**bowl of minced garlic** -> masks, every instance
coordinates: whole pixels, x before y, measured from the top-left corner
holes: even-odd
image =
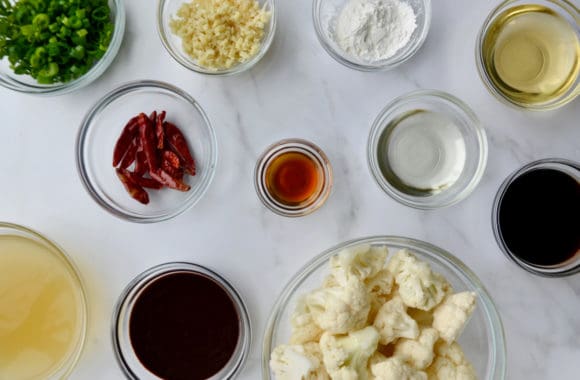
[[[276,24],[275,7],[275,0],[160,0],[158,11],[158,28],[161,39],[168,52],[179,63],[189,69],[203,74],[226,75],[238,73],[249,69],[265,55],[273,39]]]

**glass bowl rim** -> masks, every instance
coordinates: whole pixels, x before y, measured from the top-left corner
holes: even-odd
[[[221,374],[224,369],[228,370],[226,379],[234,379],[244,367],[250,352],[252,337],[252,331],[251,322],[246,304],[243,298],[236,288],[225,278],[213,270],[202,265],[189,262],[178,261],[165,263],[154,266],[140,273],[128,283],[120,295],[115,305],[111,322],[112,343],[117,363],[127,378],[138,380],[138,376],[133,372],[133,368],[128,364],[123,353],[123,342],[120,338],[124,331],[121,319],[132,310],[134,303],[141,291],[156,280],[168,274],[183,272],[192,272],[208,277],[219,285],[230,298],[239,313],[240,325],[239,342],[228,363],[217,373],[207,380],[217,380],[216,376]]]
[[[40,96],[56,96],[66,94],[80,89],[90,84],[101,76],[109,67],[116,57],[122,43],[125,32],[126,22],[125,0],[109,0],[114,2],[116,6],[113,35],[108,48],[104,55],[93,65],[89,71],[80,77],[69,82],[63,83],[58,83],[47,86],[43,86],[36,84],[28,84],[20,82],[14,84],[10,81],[0,78],[0,85],[7,89],[22,93]]]
[[[536,0],[504,0],[489,12],[478,33],[475,45],[475,57],[478,75],[489,93],[502,103],[515,109],[537,112],[554,110],[562,107],[574,101],[580,94],[580,73],[576,79],[576,84],[572,86],[568,93],[564,94],[560,97],[544,103],[525,105],[506,96],[495,86],[488,74],[483,61],[482,49],[487,32],[490,26],[495,20],[499,14],[513,6],[518,6],[514,3],[537,4]],[[560,14],[565,13],[580,24],[580,17],[579,10],[574,4],[567,0],[546,0],[544,5],[551,5],[551,9]],[[580,33],[577,26],[571,25],[575,30],[578,37],[580,40]],[[576,15],[572,12],[576,11]]]
[[[313,272],[325,265],[332,256],[342,250],[356,245],[367,244],[397,245],[412,250],[419,249],[433,260],[444,266],[453,269],[454,273],[473,286],[482,302],[481,310],[484,312],[491,335],[491,365],[492,371],[491,380],[504,380],[506,376],[506,365],[507,357],[505,335],[502,322],[496,306],[488,292],[474,272],[470,269],[459,259],[447,251],[432,244],[416,239],[399,236],[384,236],[377,235],[344,241],[322,252],[310,260],[293,275],[277,297],[267,320],[262,345],[262,379],[271,379],[269,363],[275,329],[278,325],[282,316],[282,312],[297,289]]]
[[[268,52],[273,42],[277,27],[277,0],[264,0],[266,4],[269,4],[271,14],[270,27],[269,31],[262,39],[260,49],[255,55],[245,62],[239,63],[227,69],[211,70],[195,64],[188,60],[184,60],[173,48],[169,42],[169,37],[164,26],[165,19],[163,17],[165,4],[171,0],[159,0],[156,13],[157,32],[164,48],[175,61],[188,70],[201,74],[211,76],[230,76],[242,73],[254,67]]]
[[[367,162],[374,179],[382,190],[399,203],[417,209],[430,210],[452,206],[463,200],[473,192],[481,180],[487,166],[488,152],[487,135],[484,128],[476,114],[465,102],[453,95],[439,90],[415,90],[397,97],[388,103],[379,113],[373,122],[367,144]],[[470,174],[471,178],[464,188],[460,189],[455,196],[446,201],[437,200],[433,201],[434,196],[424,197],[417,197],[409,195],[401,195],[382,175],[378,166],[376,155],[378,140],[385,127],[383,120],[391,115],[401,105],[425,99],[450,104],[458,108],[464,117],[469,120],[468,129],[476,137],[479,150],[479,154],[477,158],[477,166],[474,172]],[[445,189],[440,194],[449,190]]]
[[[565,277],[580,273],[580,257],[568,264],[560,267],[546,268],[530,264],[520,259],[508,248],[507,244],[504,240],[500,229],[499,216],[499,207],[508,188],[516,179],[525,174],[537,169],[547,168],[554,166],[568,167],[580,173],[580,162],[576,162],[572,160],[559,158],[546,158],[533,161],[511,172],[504,180],[501,184],[494,198],[492,208],[491,217],[491,221],[494,237],[499,248],[506,257],[520,267],[530,273],[544,277],[552,278]],[[553,169],[559,171],[563,170]]]
[[[415,41],[411,40],[408,42],[413,44],[412,48],[402,55],[399,51],[389,58],[375,63],[357,61],[343,52],[334,48],[328,40],[321,21],[320,10],[323,0],[314,0],[312,3],[312,18],[317,38],[325,51],[335,60],[341,64],[349,68],[364,72],[371,72],[388,71],[404,63],[413,57],[420,49],[426,40],[430,30],[432,14],[431,0],[420,0],[423,5],[425,16],[422,32]]]
[[[125,83],[115,88],[104,95],[91,107],[82,120],[77,136],[75,153],[77,170],[84,188],[100,207],[115,216],[128,221],[139,223],[153,223],[165,221],[178,216],[190,209],[206,194],[214,178],[218,156],[218,147],[216,133],[208,117],[203,108],[193,97],[183,90],[165,82],[150,80],[138,80]],[[88,144],[87,139],[88,132],[93,125],[93,119],[119,98],[139,89],[159,89],[170,92],[191,105],[199,114],[203,120],[203,124],[209,135],[209,160],[207,164],[207,173],[198,186],[199,190],[197,196],[188,198],[178,207],[167,213],[157,216],[135,215],[113,206],[99,195],[89,177],[84,156],[85,148]]]
[[[331,195],[333,184],[333,172],[332,165],[328,157],[322,149],[317,145],[307,140],[298,138],[287,138],[276,142],[268,146],[259,157],[254,168],[254,186],[259,199],[266,208],[275,213],[281,216],[293,218],[309,215],[323,206]],[[266,164],[278,153],[285,150],[290,151],[304,150],[313,156],[320,165],[324,178],[324,184],[318,196],[308,206],[301,208],[294,208],[284,207],[270,197],[266,188],[263,182],[263,174],[267,168]]]
[[[56,243],[42,234],[28,227],[13,223],[0,221],[0,231],[5,230],[9,233],[7,234],[0,233],[0,235],[8,235],[12,232],[21,233],[24,239],[39,242],[43,245],[48,247],[53,251],[51,254],[56,256],[72,277],[78,288],[74,290],[79,293],[79,297],[81,305],[79,310],[81,323],[80,328],[80,334],[74,348],[70,353],[68,358],[64,361],[61,367],[55,370],[57,371],[50,376],[57,376],[57,378],[66,378],[71,375],[78,364],[81,358],[88,339],[89,313],[89,308],[86,287],[80,272],[77,266],[67,252]]]

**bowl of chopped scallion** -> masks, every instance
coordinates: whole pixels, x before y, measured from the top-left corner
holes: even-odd
[[[118,52],[125,29],[125,12],[123,0],[0,0],[0,85],[19,92],[43,95],[54,95],[73,91],[87,85],[100,76],[108,67]]]

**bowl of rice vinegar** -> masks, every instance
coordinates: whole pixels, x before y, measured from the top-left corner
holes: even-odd
[[[75,267],[65,253],[53,243],[39,234],[24,227],[6,223],[0,223],[0,379],[19,380],[47,380],[68,378],[79,358],[85,341],[87,321],[87,305],[82,282]]]
[[[525,1],[509,0],[503,2],[489,15],[480,32],[476,51],[479,73],[490,92],[505,103],[532,110],[543,110],[554,109],[572,101],[580,94],[580,11],[577,6],[566,0]]]

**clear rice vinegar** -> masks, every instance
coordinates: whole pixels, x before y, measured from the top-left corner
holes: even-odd
[[[506,10],[491,24],[483,42],[483,59],[486,70],[494,85],[508,98],[522,105],[545,103],[558,98],[569,91],[575,83],[580,71],[580,42],[576,31],[564,18],[548,8],[541,5],[529,4],[514,7]]]

